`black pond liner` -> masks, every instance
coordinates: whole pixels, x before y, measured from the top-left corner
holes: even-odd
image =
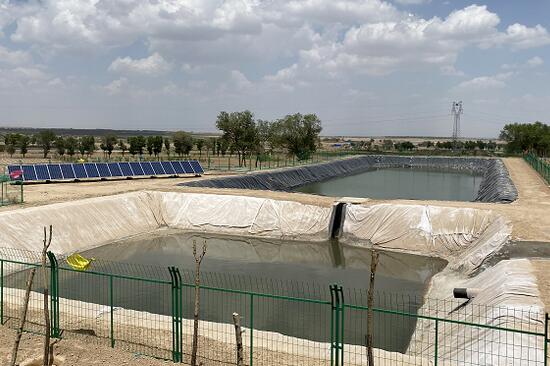
[[[283,191],[292,191],[301,186],[340,177],[362,173],[373,169],[386,168],[404,168],[445,169],[479,174],[483,176],[478,192],[474,201],[500,203],[510,203],[517,199],[517,191],[502,160],[490,158],[427,157],[415,157],[376,155],[367,155],[312,165],[259,172],[236,176],[222,177],[183,183],[178,185],[195,187],[226,188]]]

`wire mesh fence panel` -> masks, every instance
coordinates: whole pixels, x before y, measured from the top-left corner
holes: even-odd
[[[367,365],[366,337],[369,318],[367,289],[343,289],[339,286],[204,272],[201,276],[198,346],[198,362],[207,365],[232,364],[237,359],[233,312],[240,315],[243,329],[244,363],[248,365]],[[63,338],[77,338],[177,362],[190,363],[192,349],[195,291],[193,270],[180,271],[175,267],[168,268],[97,261],[84,270],[74,270],[64,256],[51,257],[45,278],[49,284],[52,333],[59,329]],[[435,300],[411,295],[376,292],[372,312],[375,360],[377,365],[547,365],[548,318],[541,308],[521,306],[515,303],[505,307],[478,304],[470,300]],[[3,324],[13,328],[17,327],[23,302],[27,278],[30,270],[36,268],[30,301],[26,331],[44,333],[43,294],[43,280],[39,253],[0,248],[0,317]]]
[[[0,295],[2,299],[0,309],[0,317],[2,324],[12,328],[19,328],[21,317],[21,312],[23,308],[25,295],[30,272],[34,269],[35,271],[31,288],[24,330],[30,332],[43,334],[45,330],[44,314],[43,309],[44,302],[43,295],[43,272],[41,268],[33,264],[23,264],[5,261],[0,261],[2,275],[1,286],[2,290]],[[46,272],[47,279],[49,282],[49,274]]]
[[[330,365],[331,317],[331,307],[329,301],[309,300],[278,296],[252,295],[254,331],[253,340],[254,344],[253,365]]]
[[[206,365],[236,364],[236,340],[233,313],[237,313],[241,318],[241,323],[245,332],[242,336],[244,349],[244,363],[249,365],[250,344],[249,339],[251,318],[249,297],[245,293],[227,291],[209,288],[200,288],[199,292],[200,298],[200,303],[198,335],[198,345],[197,362]],[[191,285],[185,285],[183,291],[183,363],[190,363],[191,359],[193,335],[195,302],[195,287]]]

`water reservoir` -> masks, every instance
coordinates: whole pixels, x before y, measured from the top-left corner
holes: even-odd
[[[152,234],[139,236],[87,251],[85,255],[108,260],[128,263],[127,270],[142,274],[143,268],[139,264],[161,266],[156,268],[165,268],[172,265],[191,270],[194,265],[191,242],[196,241],[199,248],[206,242],[207,252],[203,264],[203,284],[218,287],[239,289],[264,293],[323,300],[330,299],[329,284],[342,284],[348,302],[358,305],[366,305],[371,253],[368,249],[341,245],[336,241],[328,242],[304,242],[289,240],[271,240],[243,237],[184,232],[173,230],[162,230]],[[376,282],[378,306],[415,313],[422,304],[422,297],[432,276],[444,268],[447,263],[443,260],[401,253],[381,252]],[[326,306],[257,298],[255,302],[254,321],[255,329],[274,331],[287,335],[317,341],[328,342],[330,338],[329,329],[330,312]],[[415,322],[411,317],[377,314],[377,327],[376,345],[385,349],[404,352],[414,330]],[[246,312],[248,297],[203,291],[202,298],[201,319],[214,322],[231,323],[231,313],[237,309]],[[117,306],[158,313],[169,313],[168,303],[169,295],[155,286],[145,286],[137,293],[119,289],[115,293]],[[349,327],[345,335],[347,344],[364,344],[364,334],[360,327]],[[184,317],[192,318],[192,287],[184,292]],[[350,311],[346,315],[346,321],[366,325],[366,312]],[[72,276],[64,276],[61,280],[66,293],[79,284]],[[183,271],[184,281],[192,283],[192,271]],[[392,328],[389,323],[399,327],[400,332],[387,332]],[[98,295],[90,287],[90,299]],[[83,291],[81,284],[79,294]]]
[[[464,171],[462,172],[440,169],[410,168],[381,168],[354,175],[308,184],[297,189],[300,192],[331,196],[367,197],[377,199],[407,199],[430,200],[473,201],[477,194],[483,176]]]

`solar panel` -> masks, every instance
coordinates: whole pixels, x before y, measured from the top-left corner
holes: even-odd
[[[156,161],[155,162],[151,162],[151,164],[153,168],[155,175],[162,175],[166,174],[160,162]]]
[[[123,175],[118,163],[107,163],[108,166],[112,176],[115,177],[119,177]]]
[[[34,167],[34,165],[24,165],[20,167],[23,172],[23,180],[26,181],[31,181],[36,180],[36,173]]]
[[[75,175],[75,177],[80,179],[85,178],[89,177],[88,176],[83,164],[74,164],[73,167]]]
[[[61,169],[59,164],[50,164],[47,166],[51,179],[57,179],[55,180],[62,179],[63,179],[63,177]]]
[[[198,161],[194,160],[192,161],[190,161],[190,163],[192,167],[196,174],[200,174],[204,173],[204,171],[201,165]]]
[[[182,161],[180,162],[183,168],[185,173],[188,174],[195,174],[194,170],[192,169],[191,164],[187,161]]]
[[[100,177],[111,177],[111,173],[106,163],[97,163],[96,166],[98,170]]]
[[[64,179],[73,179],[75,178],[75,174],[73,169],[72,164],[61,164],[60,166],[63,176]]]
[[[176,161],[172,161],[171,164],[177,175],[178,174],[183,174],[185,173],[182,166],[181,166],[180,162]]]
[[[99,177],[99,173],[98,171],[95,163],[84,163],[84,167],[89,178],[94,178]]]
[[[22,170],[21,166],[17,165],[9,165],[8,168],[8,173],[10,174],[14,172]],[[21,179],[15,179],[17,180],[23,180]],[[13,180],[15,180],[14,179],[10,179]],[[24,177],[23,178],[24,180]]]
[[[125,176],[129,177],[134,175],[129,163],[127,162],[122,162],[118,164],[122,172],[123,176]]]
[[[151,175],[151,176],[155,175],[155,173],[151,165],[151,163],[147,162],[142,162],[141,165],[145,174],[147,175]]]
[[[163,167],[166,174],[172,175],[177,174],[172,166],[172,164],[168,161],[165,161],[161,162],[162,167]]]
[[[142,167],[139,162],[130,162],[131,169],[133,170],[133,175],[139,176],[144,175],[144,171],[143,171]]]
[[[49,172],[46,165],[35,165],[35,169],[37,177],[37,180],[50,180],[50,177]]]

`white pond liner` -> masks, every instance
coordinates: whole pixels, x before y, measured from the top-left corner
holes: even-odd
[[[89,249],[133,236],[148,233],[163,227],[221,234],[256,236],[268,238],[322,241],[328,239],[332,208],[307,205],[295,202],[241,196],[143,191],[29,208],[0,213],[0,247],[41,251],[43,226],[54,225],[52,251],[65,255]],[[521,317],[510,318],[509,314],[494,313],[493,306],[544,312],[535,279],[529,260],[507,260],[487,269],[482,268],[485,259],[498,250],[509,240],[511,229],[510,223],[502,217],[488,210],[411,205],[380,204],[371,206],[347,205],[341,241],[352,246],[366,240],[376,248],[444,258],[450,264],[432,278],[427,297],[437,299],[450,298],[453,287],[477,287],[482,293],[471,302],[477,305],[488,305],[486,313],[475,315],[494,325],[504,326],[521,323],[532,328],[540,326],[538,318]],[[522,351],[529,350],[529,359],[542,359],[541,337],[503,335],[501,339],[486,340],[482,337],[496,337],[498,332],[477,333],[464,329],[454,329],[446,339],[448,327],[439,332],[439,343],[445,346],[438,351],[442,359],[461,360],[456,364],[518,365],[518,345],[523,344]],[[408,351],[409,356],[417,354],[419,347],[426,347],[428,337],[433,336],[433,321],[419,321]],[[421,310],[425,314],[433,310],[426,308]],[[422,356],[431,351],[423,349]],[[281,343],[286,336],[281,335]]]

